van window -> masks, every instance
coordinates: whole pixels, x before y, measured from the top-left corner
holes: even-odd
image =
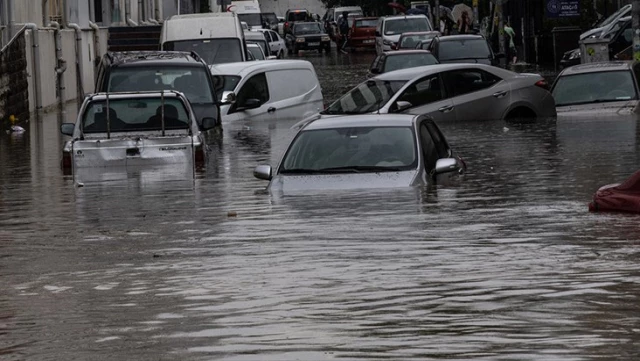
[[[260,73],[248,79],[238,92],[237,95],[237,104],[241,104],[245,103],[249,99],[258,99],[262,104],[266,103],[269,99],[269,91],[265,74],[264,73]]]
[[[176,51],[196,52],[208,65],[234,62],[239,62],[243,61],[242,51],[242,47],[239,39],[235,38],[215,38],[213,39],[198,39],[167,42],[163,43],[163,50]]]
[[[112,68],[108,82],[107,91],[112,92],[143,91],[175,90],[184,93],[191,103],[214,103],[213,91],[209,82],[209,76],[205,67],[163,67],[137,66],[135,67],[120,67]]]
[[[270,89],[272,89],[271,100],[274,101],[278,101],[301,96],[309,92],[318,86],[318,80],[310,70],[306,69],[294,69],[292,70],[285,70],[271,71],[267,73]]]
[[[251,28],[251,26],[262,27],[261,17],[260,13],[246,13],[242,14],[238,14],[238,17],[241,22],[246,22]]]
[[[228,91],[234,91],[239,82],[240,82],[241,78],[240,76],[232,75],[213,75],[213,79],[214,87],[216,93],[219,101],[222,99],[223,92]]]

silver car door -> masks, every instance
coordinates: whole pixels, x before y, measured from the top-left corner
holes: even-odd
[[[399,112],[418,115],[427,115],[433,118],[437,122],[455,120],[455,111],[451,99],[447,97],[443,84],[441,75],[437,73],[426,76],[415,81],[410,85],[399,95],[390,110],[393,112],[406,106],[406,110]]]
[[[508,82],[489,72],[479,68],[472,67],[468,68],[450,71],[443,74],[448,91],[452,96],[452,100],[455,111],[456,120],[490,120],[501,119],[504,113],[509,107],[511,100],[510,86]]]

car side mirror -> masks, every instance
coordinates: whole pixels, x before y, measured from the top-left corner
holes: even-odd
[[[263,180],[268,180],[268,181],[272,179],[272,170],[271,166],[267,165],[260,165],[255,168],[253,173],[256,178]]]
[[[401,112],[412,107],[413,106],[412,103],[411,103],[407,101],[397,101],[396,104],[396,110],[397,112]]]
[[[457,159],[455,158],[442,158],[437,160],[435,168],[435,174],[439,174],[451,172],[456,171],[459,169]]]
[[[74,123],[62,123],[61,126],[60,130],[63,135],[72,136],[73,136],[75,125]]]
[[[215,127],[217,123],[216,119],[212,117],[206,117],[202,119],[202,123],[201,128],[204,132],[205,131],[215,128]]]
[[[246,110],[259,108],[262,104],[262,103],[259,99],[251,98],[252,99],[248,99],[241,104],[238,104],[238,109],[236,110]]]
[[[229,104],[233,104],[236,102],[237,98],[236,94],[232,91],[224,91],[222,95],[222,99],[221,103],[224,105]]]

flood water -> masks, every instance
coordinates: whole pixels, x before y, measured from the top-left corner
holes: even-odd
[[[635,121],[595,120],[517,124],[498,122],[440,124],[451,145],[467,162],[469,172],[454,185],[421,189],[322,193],[276,198],[263,191],[267,183],[251,176],[256,164],[276,164],[293,134],[289,123],[225,123],[223,140],[215,145],[205,173],[192,175],[177,169],[90,173],[82,187],[61,172],[59,165],[62,142],[56,113],[32,123],[25,135],[0,135],[0,357],[5,360],[456,360],[637,360],[640,353],[640,267],[638,215],[589,214],[586,203],[600,185],[622,181],[639,167],[640,132]],[[372,54],[309,56],[319,75],[329,101],[363,79]],[[73,105],[66,118],[73,119]]]

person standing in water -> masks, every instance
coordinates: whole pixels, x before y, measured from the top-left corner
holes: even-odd
[[[512,64],[515,64],[517,61],[517,51],[514,40],[516,35],[515,32],[512,27],[511,27],[509,22],[506,22],[504,26],[504,33],[508,36],[509,42],[507,59],[512,61]]]

